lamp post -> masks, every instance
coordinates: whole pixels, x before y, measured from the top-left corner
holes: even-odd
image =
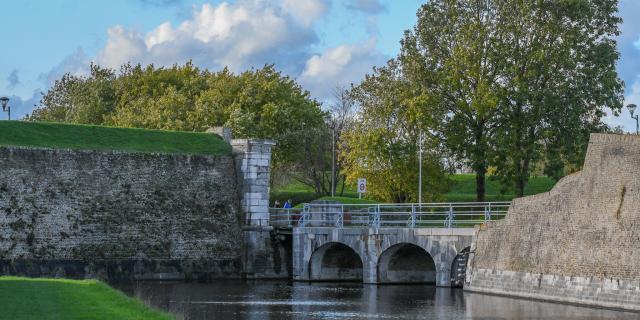
[[[3,111],[8,112],[8,120],[11,120],[11,109],[8,103],[10,99],[7,97],[0,97],[0,103],[2,106]]]
[[[418,202],[421,209],[422,199],[422,166],[423,146],[423,134],[421,130],[420,129],[418,140],[419,138],[418,145],[419,149],[418,153],[419,157],[419,177],[418,196]]]
[[[639,120],[638,122],[639,116],[637,115],[634,116],[634,113],[637,107],[635,104],[629,104],[625,107],[627,107],[630,113],[632,118],[636,120],[636,135],[640,134],[639,133]]]
[[[330,127],[332,132],[332,160],[331,181],[331,197],[334,197],[335,183],[335,127],[333,119],[331,115],[326,115],[325,119]]]

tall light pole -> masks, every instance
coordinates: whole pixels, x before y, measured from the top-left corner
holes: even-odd
[[[418,197],[418,202],[421,207],[422,201],[422,165],[423,145],[423,134],[421,130],[420,129],[418,140],[418,145],[419,149],[418,153],[419,157],[419,176]]]
[[[629,104],[625,107],[627,107],[630,113],[632,118],[636,120],[636,135],[640,134],[639,133],[639,120],[638,122],[639,116],[637,115],[634,116],[634,113],[637,107],[635,104]]]
[[[334,197],[335,185],[335,126],[332,115],[327,115],[325,118],[332,132],[332,160],[331,181],[331,197]]]
[[[8,112],[8,120],[11,120],[11,109],[8,103],[10,99],[7,97],[3,97],[5,96],[1,97],[0,98],[0,103],[2,107],[3,111]]]

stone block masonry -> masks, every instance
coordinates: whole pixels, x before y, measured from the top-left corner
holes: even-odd
[[[640,176],[640,136],[592,134],[583,170],[561,179],[550,192],[514,200],[506,218],[502,221],[492,223],[477,228],[464,289],[472,291],[633,310],[640,310]]]
[[[33,276],[56,276],[78,278],[94,277],[108,279],[208,279],[222,277],[240,277],[242,268],[242,233],[239,221],[239,208],[234,158],[229,156],[180,155],[15,148],[0,147],[0,274],[13,274]]]
[[[234,155],[240,203],[240,209],[243,214],[243,238],[245,247],[243,259],[243,276],[247,278],[286,278],[290,277],[288,266],[291,257],[291,239],[285,236],[277,235],[269,224],[269,203],[270,169],[272,149],[276,144],[273,140],[257,139],[232,139],[231,143]]]

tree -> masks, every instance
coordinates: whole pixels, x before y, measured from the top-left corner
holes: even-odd
[[[503,91],[501,114],[496,146],[498,151],[495,163],[504,182],[514,182],[517,195],[522,196],[531,170],[531,164],[542,156],[544,150],[548,156],[559,158],[558,153],[567,155],[584,153],[576,151],[584,148],[590,132],[606,130],[602,120],[606,107],[618,112],[622,106],[622,84],[617,75],[615,65],[618,58],[614,37],[618,35],[617,1],[576,0],[572,1],[526,1],[513,5],[500,6],[499,28],[509,31],[504,39],[504,53],[509,59],[502,75]]]
[[[295,161],[305,161],[297,157],[296,150],[304,146],[300,140],[287,138],[292,134],[304,129],[313,130],[323,125],[324,113],[317,102],[291,78],[284,76],[271,65],[238,74],[234,74],[225,69],[216,73],[200,69],[189,63],[181,66],[175,65],[169,68],[157,68],[152,65],[124,65],[119,72],[92,65],[90,75],[81,77],[65,74],[43,97],[40,106],[29,119],[37,121],[52,121],[172,130],[203,131],[212,126],[229,126],[236,137],[268,138],[278,140],[279,144],[274,153],[274,167],[283,167]]]
[[[399,203],[418,200],[418,169],[417,143],[420,132],[426,133],[425,146],[427,151],[423,158],[423,174],[427,200],[438,200],[446,186],[446,178],[444,174],[438,138],[431,130],[440,115],[436,112],[431,112],[429,98],[425,96],[415,97],[415,86],[404,78],[397,61],[391,59],[385,67],[375,68],[373,75],[367,75],[362,83],[352,88],[351,95],[358,107],[355,123],[344,132],[341,149],[341,158],[348,181],[354,182],[359,178],[368,178],[368,192],[372,198],[383,201]]]
[[[458,161],[466,161],[476,174],[476,192],[478,201],[484,201],[485,189],[485,178],[490,159],[493,136],[498,125],[497,118],[499,111],[498,73],[504,62],[496,45],[500,36],[495,30],[496,10],[489,5],[490,1],[476,1],[440,0],[430,2],[422,6],[418,12],[418,22],[412,32],[406,32],[401,44],[399,59],[402,69],[409,81],[419,84],[418,94],[431,96],[433,105],[443,115],[442,122],[437,128],[442,134],[443,141]]]
[[[544,0],[525,1],[519,0],[434,0],[422,6],[418,14],[418,22],[413,31],[405,34],[399,59],[406,77],[421,86],[420,91],[434,97],[434,103],[446,114],[440,127],[445,144],[459,160],[466,160],[475,171],[478,201],[484,201],[484,183],[488,165],[494,165],[503,183],[514,187],[518,195],[522,196],[533,163],[545,156],[554,167],[560,165],[558,152],[565,152],[564,159],[571,158],[565,153],[582,149],[588,131],[606,128],[601,121],[605,109],[620,110],[622,87],[615,70],[617,55],[614,38],[618,33],[617,0],[568,0],[564,1]]]

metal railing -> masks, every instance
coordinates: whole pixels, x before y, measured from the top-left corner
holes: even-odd
[[[462,202],[458,203],[433,203],[411,204],[304,204],[302,208],[270,208],[270,225],[277,227],[305,227],[370,228],[393,227],[422,228],[442,228],[471,227],[475,225],[504,218],[510,206],[511,202]]]

